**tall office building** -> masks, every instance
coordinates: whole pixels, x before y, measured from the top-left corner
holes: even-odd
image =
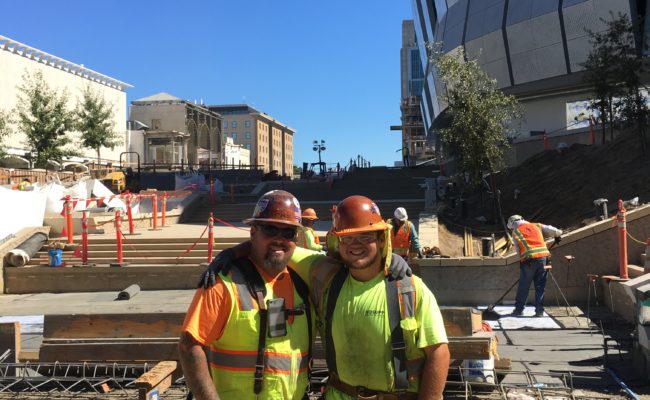
[[[420,59],[420,51],[417,45],[414,24],[414,20],[403,20],[402,25],[402,47],[400,51],[401,93],[400,105],[401,115],[401,125],[402,145],[408,147],[412,159],[416,162],[433,156],[432,148],[428,145],[421,114],[421,96],[424,78],[424,74]]]
[[[250,165],[256,165],[265,172],[277,171],[279,175],[293,176],[293,137],[295,130],[280,122],[269,115],[259,111],[252,107],[245,104],[234,104],[232,105],[212,105],[207,108],[223,116],[223,136],[232,138],[233,143],[241,145],[245,148],[250,150]]]

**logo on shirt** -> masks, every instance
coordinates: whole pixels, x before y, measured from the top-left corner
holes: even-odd
[[[366,310],[365,312],[365,316],[370,317],[384,316],[385,312],[384,310]]]

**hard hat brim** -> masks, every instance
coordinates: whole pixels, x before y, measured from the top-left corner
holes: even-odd
[[[257,223],[273,223],[282,225],[293,226],[294,226],[299,228],[303,226],[301,224],[297,222],[293,223],[286,220],[282,220],[265,218],[251,218],[243,220],[243,224],[244,223],[250,226],[254,225]]]
[[[353,228],[338,230],[333,231],[334,235],[340,236],[344,236],[367,232],[379,231],[383,231],[387,229],[388,225],[383,220],[375,224],[359,228]]]

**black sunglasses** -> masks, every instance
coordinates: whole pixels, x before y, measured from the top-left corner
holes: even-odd
[[[287,240],[291,240],[295,239],[297,232],[297,228],[281,228],[271,225],[257,225],[260,229],[263,234],[268,238],[272,238],[277,236],[281,236],[282,238]]]

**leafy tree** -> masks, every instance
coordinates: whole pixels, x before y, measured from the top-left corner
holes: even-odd
[[[39,71],[32,74],[26,72],[23,76],[23,83],[19,87],[18,101],[15,112],[17,116],[17,126],[27,136],[27,144],[36,154],[35,166],[44,167],[49,159],[60,161],[64,155],[72,154],[72,151],[63,149],[65,145],[72,141],[67,135],[74,126],[74,120],[72,114],[67,108],[67,94],[65,90],[60,94],[46,83],[41,72]]]
[[[0,109],[0,157],[6,155],[6,150],[3,143],[4,139],[9,135],[10,131],[10,126],[11,122],[7,113]]]
[[[592,47],[586,61],[582,65],[585,69],[585,76],[584,81],[592,87],[596,98],[592,103],[592,108],[599,110],[603,133],[602,142],[606,140],[606,126],[609,125],[610,135],[610,140],[613,140],[614,126],[618,122],[624,125],[637,127],[643,149],[647,148],[646,133],[648,110],[642,95],[643,84],[641,77],[647,73],[647,69],[642,59],[642,52],[645,41],[642,37],[643,24],[639,24],[637,29],[627,15],[619,13],[616,17],[612,13],[610,20],[600,19],[607,26],[606,30],[599,32],[588,31]]]
[[[508,137],[514,123],[518,123],[522,115],[522,110],[514,96],[505,94],[497,88],[496,80],[492,79],[481,68],[476,60],[463,61],[465,54],[443,54],[436,50],[434,45],[428,45],[430,61],[434,63],[439,77],[446,87],[443,96],[448,106],[446,112],[451,116],[448,127],[440,129],[441,139],[451,155],[455,156],[461,169],[467,172],[472,183],[480,184],[483,173],[492,173],[503,163],[504,151],[509,145]]]
[[[97,158],[100,159],[100,151],[102,147],[113,149],[122,142],[113,129],[113,107],[97,92],[88,85],[84,88],[82,97],[77,106],[77,117],[76,126],[81,134],[82,146],[96,150]]]

